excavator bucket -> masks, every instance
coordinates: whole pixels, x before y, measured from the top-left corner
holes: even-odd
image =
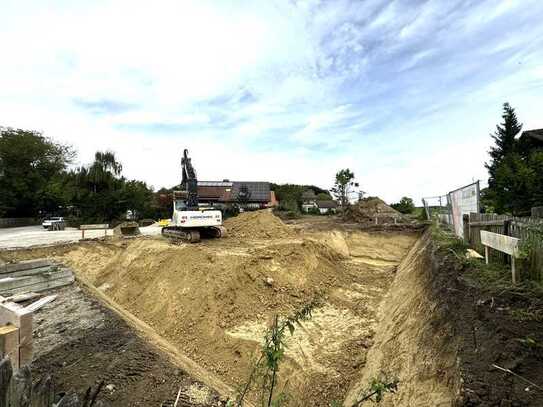
[[[137,222],[123,222],[114,228],[113,233],[117,236],[135,236],[140,235],[140,233],[139,226]]]

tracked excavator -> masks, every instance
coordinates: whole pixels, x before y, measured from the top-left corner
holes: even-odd
[[[192,243],[199,242],[201,237],[218,238],[226,236],[226,229],[222,224],[222,211],[211,208],[200,207],[198,193],[198,184],[195,170],[188,155],[188,150],[185,149],[181,160],[182,174],[181,190],[173,192],[173,213],[172,220],[168,226],[162,228],[162,235],[171,239],[185,241]]]

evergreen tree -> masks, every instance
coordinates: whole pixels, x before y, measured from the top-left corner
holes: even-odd
[[[515,138],[522,128],[522,124],[518,120],[514,109],[508,103],[504,103],[503,108],[503,123],[496,126],[496,130],[492,137],[496,145],[490,148],[489,154],[491,158],[490,163],[486,163],[485,166],[489,172],[489,185],[492,190],[495,183],[496,172],[499,166],[507,155],[515,152],[517,148],[517,141]]]

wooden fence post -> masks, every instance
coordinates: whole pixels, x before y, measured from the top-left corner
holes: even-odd
[[[470,221],[469,216],[468,214],[464,214],[463,217],[463,237],[465,242],[469,244],[470,244],[470,226],[469,228]]]
[[[504,219],[504,232],[503,234],[507,236],[511,236],[511,221],[510,219],[506,219],[505,221]]]
[[[519,280],[519,276],[516,267],[515,260],[515,256],[511,256],[511,264],[512,276],[512,280],[513,284],[516,284]]]
[[[4,357],[0,362],[0,407],[9,407],[9,392],[10,384],[13,372],[12,373],[12,368],[10,360],[8,357]]]

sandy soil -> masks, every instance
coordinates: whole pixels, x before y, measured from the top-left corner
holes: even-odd
[[[444,317],[438,303],[440,298],[435,296],[431,288],[432,270],[429,233],[425,233],[399,265],[395,279],[378,310],[379,325],[374,340],[374,345],[368,353],[366,365],[361,369],[359,377],[352,384],[345,401],[345,405],[352,406],[367,390],[371,379],[380,376],[399,380],[398,391],[394,394],[387,394],[381,403],[385,406],[438,406],[443,407],[456,405],[460,385],[457,364],[456,344],[452,337],[450,318]]]
[[[161,238],[142,238],[128,241],[87,243],[61,254],[61,258],[106,295],[146,323],[209,372],[234,387],[246,380],[260,344],[267,323],[274,314],[285,316],[317,297],[323,298],[323,305],[314,312],[314,316],[290,338],[287,360],[281,372],[281,378],[293,400],[292,405],[327,406],[330,401],[342,400],[349,385],[360,367],[364,365],[367,349],[371,346],[377,319],[376,309],[394,276],[395,267],[419,236],[412,233],[374,233],[331,231],[306,232],[295,230],[284,225],[269,213],[261,212],[262,216],[257,219],[245,216],[249,230],[230,228],[233,232],[228,239],[208,240],[196,245],[173,245]],[[257,233],[248,233],[254,224],[259,225]]]

